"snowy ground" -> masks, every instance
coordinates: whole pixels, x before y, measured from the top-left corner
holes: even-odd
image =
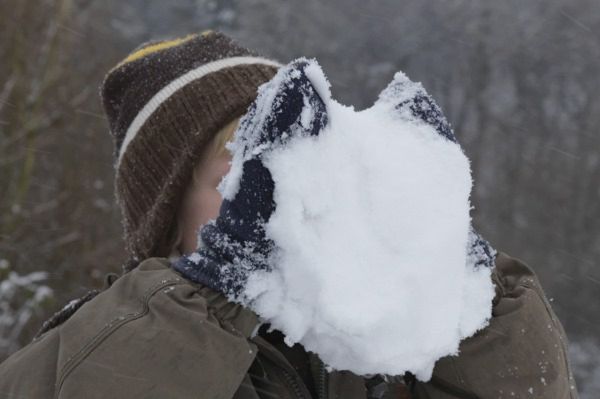
[[[600,345],[590,337],[579,340],[570,340],[569,353],[574,374],[575,374],[580,396],[580,399],[597,399],[600,395]]]

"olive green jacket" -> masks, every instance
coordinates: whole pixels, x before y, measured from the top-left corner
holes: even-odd
[[[257,316],[250,310],[228,301],[220,294],[189,282],[170,269],[168,259],[153,258],[145,261],[135,270],[118,279],[112,286],[84,305],[63,324],[47,332],[0,364],[0,398],[55,399],[133,398],[233,398],[237,399],[310,398],[309,392],[296,370],[274,346],[254,333],[259,323]],[[566,337],[533,272],[520,261],[499,252],[493,276],[497,289],[490,326],[462,342],[459,356],[439,359],[430,382],[409,382],[412,398],[517,398],[574,399],[577,395],[567,358]],[[315,390],[320,398],[366,399],[368,381],[349,372],[326,372],[323,367],[314,374]],[[394,388],[378,396],[381,386],[369,389],[371,397],[394,397]],[[399,386],[392,377],[389,387]]]

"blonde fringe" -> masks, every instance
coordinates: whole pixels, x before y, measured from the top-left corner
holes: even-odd
[[[206,161],[223,155],[227,153],[226,143],[233,140],[235,132],[239,124],[240,116],[231,121],[220,130],[216,134],[210,142],[203,155],[199,163],[194,167],[193,178],[191,184],[195,185],[198,180],[198,176],[203,165]],[[171,256],[183,255],[182,254],[179,248],[183,239],[183,232],[181,227],[182,223],[181,216],[178,210],[177,221],[177,225],[175,230],[176,234],[173,245],[172,244]]]

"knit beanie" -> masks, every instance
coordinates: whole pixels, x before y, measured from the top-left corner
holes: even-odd
[[[117,202],[121,208],[126,248],[130,258],[124,266],[125,272],[130,270],[147,257],[169,257],[177,226],[177,211],[186,188],[191,181],[193,171],[207,145],[219,130],[232,120],[244,114],[256,96],[258,87],[273,77],[281,65],[239,45],[221,32],[206,31],[177,39],[147,43],[136,49],[108,73],[101,86],[101,97],[115,146],[115,191]]]

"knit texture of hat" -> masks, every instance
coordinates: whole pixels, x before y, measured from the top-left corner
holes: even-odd
[[[122,211],[125,242],[130,259],[124,268],[127,272],[145,258],[170,255],[177,226],[177,211],[186,188],[190,184],[193,171],[207,145],[219,130],[235,118],[241,116],[256,97],[258,87],[273,77],[281,65],[237,44],[230,38],[219,32],[207,31],[178,39],[148,43],[139,47],[108,73],[101,87],[102,102],[115,143],[116,169],[115,189],[117,201]]]

